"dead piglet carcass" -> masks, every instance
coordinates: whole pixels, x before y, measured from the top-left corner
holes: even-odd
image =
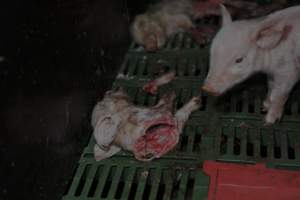
[[[265,122],[268,124],[273,123],[281,118],[285,104],[291,90],[299,78],[300,74],[300,65],[299,61],[300,49],[300,6],[292,7],[271,14],[263,18],[248,20],[232,21],[231,16],[223,5],[222,10],[223,22],[222,27],[213,40],[210,52],[210,66],[208,74],[204,84],[203,89],[215,95],[220,95],[235,85],[257,72],[262,72],[268,74],[268,92],[266,100],[263,103],[263,109],[267,111]]]
[[[151,81],[144,85],[143,90],[150,94],[154,95],[156,94],[159,87],[166,84],[170,82],[174,79],[175,79],[176,74],[175,71],[171,71]]]
[[[131,27],[131,31],[134,41],[139,44],[144,46],[147,51],[155,51],[163,47],[166,42],[167,38],[177,33],[182,32],[189,29],[194,27],[193,23],[190,16],[193,14],[193,0],[164,0],[156,4],[151,7],[143,14],[137,15],[134,20]]]
[[[94,109],[92,115],[92,125],[94,129],[93,134],[96,140],[96,144],[94,147],[94,155],[96,160],[101,160],[110,157],[122,149],[133,152],[136,159],[143,161],[149,161],[155,158],[158,158],[165,154],[175,147],[178,142],[180,133],[182,132],[183,127],[189,116],[193,111],[199,108],[200,104],[200,100],[197,96],[193,98],[185,105],[174,114],[172,113],[173,101],[175,97],[175,93],[166,95],[161,98],[157,105],[148,108],[146,107],[140,107],[133,105],[126,93],[121,90],[117,90],[119,91],[106,93],[104,99],[97,104]]]

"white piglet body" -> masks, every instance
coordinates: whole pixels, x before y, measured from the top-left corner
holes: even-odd
[[[173,103],[176,94],[167,94],[163,96],[155,106],[147,107],[137,106],[133,104],[127,94],[122,90],[117,91],[110,91],[106,93],[102,101],[97,103],[93,110],[92,117],[92,125],[94,129],[93,133],[96,143],[94,147],[94,155],[96,160],[101,160],[112,156],[122,149],[132,152],[136,159],[143,161],[149,161],[155,158],[159,158],[174,148],[178,141],[184,125],[191,113],[199,108],[200,104],[200,97],[195,97],[193,98],[175,113],[172,113]]]
[[[207,91],[215,95],[221,95],[236,84],[241,82],[257,72],[262,72],[268,74],[268,93],[263,105],[263,109],[267,112],[265,120],[267,124],[273,123],[281,118],[286,100],[287,100],[290,92],[300,76],[300,6],[291,7],[274,13],[262,18],[249,20],[232,21],[231,16],[224,6],[222,6],[223,24],[221,29],[214,39],[211,47],[210,68],[206,79],[202,88]]]

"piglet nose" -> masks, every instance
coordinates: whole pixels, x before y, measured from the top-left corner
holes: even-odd
[[[212,86],[208,84],[204,84],[202,87],[202,90],[214,96],[218,96],[221,94],[215,90]]]

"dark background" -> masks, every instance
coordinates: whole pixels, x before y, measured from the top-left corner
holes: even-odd
[[[91,134],[90,117],[92,109],[96,102],[111,85],[131,40],[129,33],[129,25],[132,20],[133,16],[144,11],[151,0],[12,0],[0,2],[0,87],[1,91],[0,110],[0,200],[28,199],[33,200],[57,200],[61,198],[75,170],[79,157]]]
[[[90,116],[93,106],[96,102],[110,86],[131,40],[128,29],[133,16],[138,13],[144,11],[149,1],[111,0],[55,0],[49,1],[27,0],[11,0],[0,3],[0,85],[1,89],[0,108],[1,133],[0,142],[0,199],[50,199],[60,199],[73,173],[80,155],[91,133],[90,122]]]

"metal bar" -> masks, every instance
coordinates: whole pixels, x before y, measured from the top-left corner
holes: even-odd
[[[88,166],[86,165],[82,165],[84,164],[80,165],[79,164],[75,177],[74,176],[73,181],[68,193],[68,195],[76,196],[75,195],[76,189],[78,188],[79,184],[80,181],[82,177],[86,167]]]
[[[253,130],[252,128],[252,133],[249,134],[253,134],[254,138],[253,136],[254,139],[253,146],[253,155],[256,160],[260,159],[261,158],[260,153],[261,144],[260,139],[260,130],[258,128],[254,128]]]
[[[134,165],[132,168],[131,166],[129,173],[126,178],[125,181],[125,183],[123,191],[121,198],[122,199],[127,199],[129,198],[129,194],[134,180],[134,177],[136,172],[136,168]]]
[[[88,195],[89,189],[90,191],[91,185],[92,183],[95,178],[95,175],[97,171],[98,167],[97,165],[92,165],[91,169],[86,179],[86,182],[82,191],[81,197],[82,196],[87,197]]]
[[[187,149],[187,153],[193,153],[194,144],[196,133],[196,131],[194,127],[192,126],[187,126],[186,131],[187,129],[188,137],[188,142]]]
[[[288,135],[287,131],[284,131],[279,133],[280,135],[279,134],[280,138],[281,148],[280,147],[281,151],[281,159],[282,159],[286,161],[288,160]]]
[[[157,197],[157,195],[161,179],[162,172],[161,168],[157,168],[155,171],[152,183],[152,188],[151,188],[149,200],[155,200]]]
[[[248,130],[244,128],[242,129],[241,130],[241,136],[240,151],[240,157],[244,159],[247,159],[247,141],[248,137],[247,136],[248,134]]]
[[[180,182],[179,191],[177,193],[177,199],[181,199],[179,200],[185,199],[186,189],[187,191],[188,177],[188,172],[184,170],[185,171],[181,171],[182,174]]]
[[[174,176],[172,176],[170,172],[172,171],[170,170],[166,171],[165,170],[164,174],[166,178],[166,186],[163,198],[163,200],[171,200],[172,190],[173,188]]]
[[[136,193],[135,200],[138,200],[143,199],[143,196],[146,184],[147,179],[150,172],[149,173],[149,169],[145,169],[141,174],[139,178],[138,187]]]
[[[99,197],[100,197],[103,190],[105,184],[107,180],[111,167],[110,165],[105,165],[101,173],[100,174],[98,181],[99,179],[99,181],[96,187],[95,195],[94,196],[98,198]]]
[[[117,169],[116,170],[116,174],[115,172],[113,179],[112,177],[112,182],[110,190],[108,194],[107,200],[108,199],[114,199],[114,197],[116,194],[117,189],[123,172],[123,167],[122,165],[118,165]]]

